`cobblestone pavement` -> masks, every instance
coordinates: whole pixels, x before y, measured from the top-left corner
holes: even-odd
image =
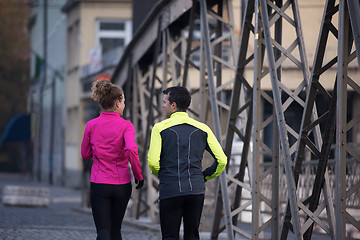
[[[96,240],[96,230],[94,225],[92,216],[89,209],[81,209],[81,192],[78,190],[56,186],[51,186],[35,182],[29,181],[29,177],[16,174],[5,174],[0,172],[0,240]],[[9,185],[36,187],[45,187],[50,189],[50,194],[51,200],[48,207],[29,207],[7,206],[3,204],[2,200],[4,187]],[[125,217],[122,228],[122,235],[124,240],[157,240],[161,239],[160,226]],[[327,240],[332,238],[322,234],[313,234],[312,239],[317,240]],[[200,235],[201,240],[210,240],[210,233],[202,232]],[[244,224],[238,227],[251,234],[251,226]],[[221,233],[218,240],[223,240],[227,239],[225,233]],[[248,239],[237,235],[236,240]],[[267,237],[271,237],[270,233],[266,233]],[[295,238],[289,237],[290,240]]]
[[[1,201],[0,206],[0,240],[58,240],[62,239],[71,240],[96,240],[96,231],[91,214],[80,210],[81,192],[77,190],[59,187],[50,187],[51,197],[51,201],[48,207],[29,207],[5,206]],[[134,224],[134,221],[126,221],[125,219],[122,229],[123,240],[141,239],[144,240],[157,240],[161,239],[161,232],[155,227],[147,228],[140,224],[138,225]],[[28,181],[27,177],[23,176],[0,173],[0,195],[5,185],[39,186],[44,187],[44,185],[35,184]]]

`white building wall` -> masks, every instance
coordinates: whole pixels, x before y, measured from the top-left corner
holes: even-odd
[[[65,184],[69,186],[81,186],[82,182],[83,160],[80,154],[80,147],[87,119],[84,116],[84,108],[87,103],[91,101],[88,97],[84,98],[84,94],[81,83],[82,71],[83,67],[90,63],[90,50],[96,47],[97,31],[97,19],[131,19],[132,15],[132,6],[131,1],[125,2],[91,2],[81,1],[67,13],[67,24],[68,36],[67,40],[68,46],[67,51],[68,53],[66,93],[66,105],[65,156]]]
[[[66,28],[66,16],[61,12],[61,8],[66,0],[47,0],[47,19],[47,76],[45,81],[41,90],[41,83],[44,79],[43,72],[39,82],[35,82],[29,94],[29,104],[33,117],[33,138],[34,153],[33,166],[33,174],[36,179],[46,182],[50,182],[54,184],[61,184],[63,173],[64,146],[63,135],[65,124],[64,104],[66,57]],[[34,77],[35,73],[36,59],[36,54],[44,60],[44,0],[40,0],[38,5],[33,7],[32,14],[36,20],[30,30],[31,44],[31,69],[30,76]],[[39,95],[42,94],[42,99]]]

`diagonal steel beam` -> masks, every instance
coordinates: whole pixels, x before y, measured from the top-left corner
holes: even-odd
[[[278,83],[279,79],[277,73],[273,48],[270,31],[269,19],[267,9],[268,11],[266,0],[255,0],[255,6],[260,6],[261,12],[261,17],[264,30],[264,37],[268,58],[272,88],[273,95],[279,134],[279,137],[284,160],[284,164],[287,183],[288,194],[289,198],[295,237],[297,239],[302,239],[299,215],[297,204],[297,200],[294,176],[292,171],[290,151],[287,136],[284,113],[282,107],[281,99],[279,90],[280,88]],[[254,14],[259,14],[257,10]]]
[[[356,52],[357,56],[358,63],[359,69],[360,67],[360,2],[357,0],[347,0],[349,14],[350,16],[350,21],[352,29]]]
[[[360,231],[360,222],[353,217],[348,211],[346,207],[346,204],[348,200],[355,191],[359,191],[360,187],[360,183],[359,178],[352,182],[347,181],[352,178],[351,175],[357,175],[356,169],[347,170],[347,164],[351,161],[360,161],[359,149],[353,149],[352,145],[348,138],[351,133],[355,128],[353,122],[358,122],[360,119],[360,115],[354,114],[351,121],[347,118],[348,97],[350,93],[347,88],[355,89],[353,95],[359,97],[359,92],[355,90],[359,89],[359,84],[351,80],[349,66],[352,60],[355,60],[354,55],[351,51],[354,39],[349,22],[351,21],[350,19],[348,6],[345,1],[340,1],[339,6],[338,62],[337,69],[337,96],[336,133],[336,164],[335,168],[336,182],[335,200],[336,228],[336,239],[345,239],[346,235],[346,225],[351,224]],[[359,51],[358,47],[355,42],[356,51]]]
[[[246,66],[250,65],[253,55],[247,57],[248,46],[250,34],[253,31],[252,20],[254,13],[254,0],[247,1],[244,19],[242,23],[242,34],[240,40],[240,50],[238,55],[236,71],[234,84],[230,102],[230,109],[228,119],[224,151],[227,156],[231,156],[232,145],[235,133],[244,141],[241,157],[241,162],[239,167],[239,171],[235,174],[234,179],[240,181],[242,185],[237,184],[233,205],[231,206],[232,212],[232,221],[233,229],[238,233],[244,236],[249,236],[244,232],[237,228],[238,217],[241,211],[239,213],[242,189],[248,183],[244,183],[245,169],[247,165],[248,155],[250,149],[250,145],[252,122],[252,89],[250,85],[243,75]],[[222,208],[223,202],[220,194],[215,203],[215,213],[211,235],[211,239],[216,239],[223,228],[219,226],[222,215]],[[239,120],[240,119],[245,122],[246,127],[244,136],[243,133],[236,125]],[[244,95],[247,93],[247,97],[246,104],[239,99],[245,99]],[[230,163],[227,167],[227,174],[231,174],[229,172]],[[228,186],[235,182],[229,179]],[[243,212],[247,208],[241,208]],[[250,185],[247,189],[251,189]],[[242,117],[241,115],[246,115]]]
[[[304,157],[306,145],[312,150],[316,145],[318,150],[312,152],[322,161],[319,161],[317,179],[316,184],[314,184],[313,195],[311,202],[311,208],[313,212],[318,204],[318,199],[325,174],[325,169],[330,152],[331,142],[332,136],[331,132],[334,114],[334,110],[335,106],[330,104],[328,111],[327,118],[328,125],[324,131],[327,135],[321,139],[319,127],[320,122],[314,125],[313,123],[317,120],[317,116],[315,104],[316,96],[319,91],[325,91],[319,83],[324,56],[327,40],[330,31],[325,22],[331,22],[332,16],[337,12],[333,10],[335,6],[335,0],[331,0],[326,3],[318,42],[311,77],[311,83],[309,91],[307,94],[306,105],[304,112],[300,130],[301,132],[297,153],[295,157],[294,175],[296,186],[298,182]],[[290,209],[288,204],[287,209],[282,228],[282,232],[281,239],[286,239],[288,235],[288,232],[291,227],[290,219],[291,217]],[[308,135],[311,133],[317,133],[314,137],[315,143],[310,142],[308,140]],[[332,98],[330,93],[326,93],[330,97],[329,101],[335,104],[336,98],[334,95]],[[308,230],[304,236],[307,240],[311,235],[311,230]],[[332,226],[333,219],[330,215],[328,224]],[[327,191],[330,191],[329,186],[326,184]],[[324,139],[324,144],[321,143]],[[328,208],[333,208],[332,205]],[[311,229],[312,229],[313,224],[311,224]],[[330,199],[328,201],[333,202]],[[308,145],[311,143],[312,146]]]
[[[201,25],[203,36],[204,45],[205,51],[206,63],[208,78],[209,91],[211,108],[215,131],[215,135],[220,143],[222,142],[221,135],[221,128],[218,108],[214,82],[214,73],[211,58],[210,36],[208,26],[207,11],[206,0],[200,0],[200,11],[201,21],[202,25]],[[230,240],[234,239],[233,231],[231,223],[230,209],[228,191],[227,193],[226,176],[225,170],[220,176],[220,181],[222,197],[224,200],[224,206],[223,204],[224,209],[225,221],[227,232],[227,238]]]

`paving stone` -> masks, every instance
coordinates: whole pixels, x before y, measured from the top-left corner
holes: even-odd
[[[49,202],[47,207],[37,207],[22,205],[12,205],[0,203],[0,240],[96,240],[96,230],[90,210],[87,212],[77,210],[81,207],[81,191],[77,189],[73,189],[56,186],[43,186],[42,184],[26,181],[21,176],[18,180],[15,176],[8,176],[0,173],[0,192],[2,198],[10,192],[19,194],[18,196],[28,193],[45,196],[47,191],[39,191],[44,188],[49,190]],[[124,240],[136,240],[140,239],[147,240],[157,240],[161,239],[161,234],[159,229],[149,227],[148,229],[142,225],[137,225],[135,221],[125,219],[122,228],[122,235]],[[19,186],[17,189],[12,188],[5,191],[6,186]]]

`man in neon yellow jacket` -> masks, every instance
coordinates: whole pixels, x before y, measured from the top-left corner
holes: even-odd
[[[159,196],[160,220],[162,235],[162,239],[179,239],[179,232],[181,221],[183,218],[184,234],[184,240],[195,239],[199,239],[199,225],[203,206],[205,190],[205,182],[216,177],[221,174],[225,167],[227,162],[227,158],[220,144],[211,130],[208,126],[189,117],[186,111],[189,106],[191,101],[191,97],[187,89],[183,87],[178,86],[169,88],[163,91],[163,109],[167,119],[155,124],[152,130],[151,137],[150,146],[148,154],[148,163],[152,173],[159,177]],[[214,163],[209,167],[202,171],[202,162],[203,154],[206,149],[215,159]]]

